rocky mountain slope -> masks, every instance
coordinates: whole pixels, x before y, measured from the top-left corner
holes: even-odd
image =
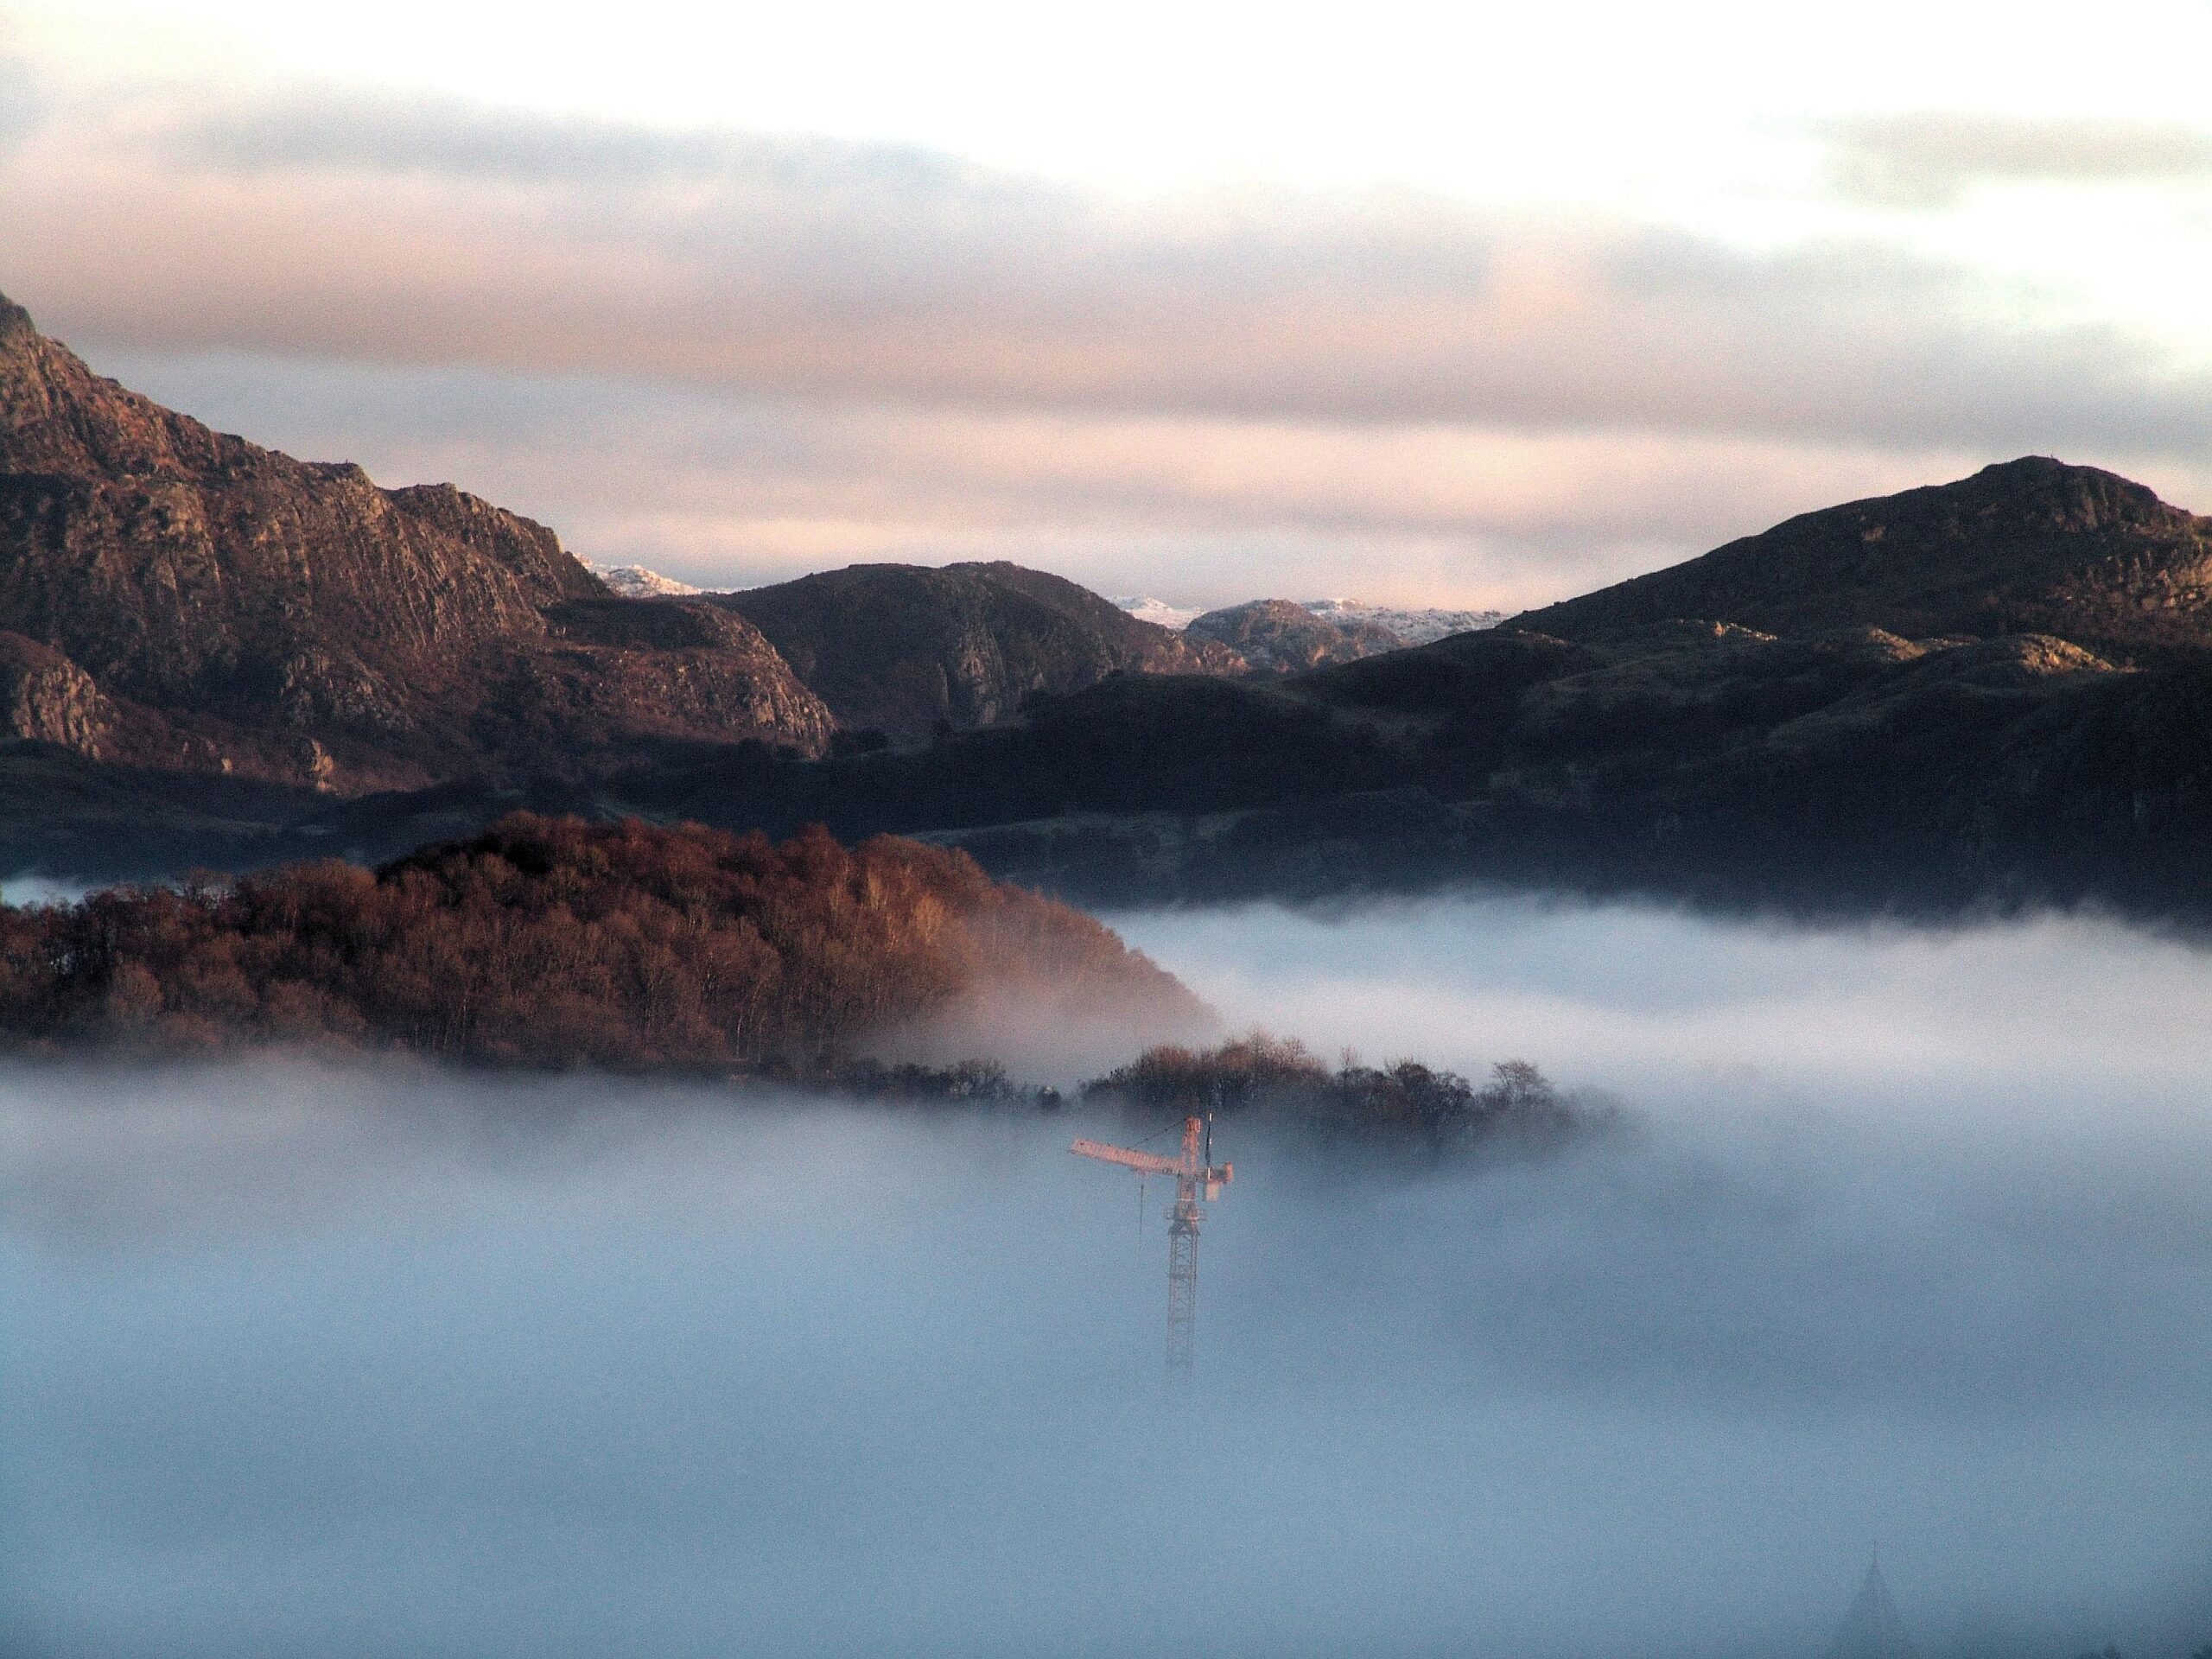
[[[1032,694],[1071,692],[1117,672],[1218,674],[1242,671],[1243,660],[1217,643],[1194,641],[1127,615],[1105,599],[1061,578],[1003,562],[933,568],[892,564],[861,565],[713,598],[756,626],[849,729],[879,731],[902,743],[925,738],[938,729],[973,728],[1012,715]]]
[[[1241,655],[1255,672],[1288,673],[1402,648],[1408,642],[1390,629],[1357,618],[1338,621],[1324,620],[1302,605],[1281,600],[1262,600],[1205,613],[1192,620],[1184,631],[1186,640],[1212,640]]]
[[[706,590],[635,563],[607,567],[586,559],[585,567],[616,595],[627,598],[682,597],[696,595]]]
[[[1570,639],[1597,639],[1677,617],[1713,620],[1784,635],[1839,627],[1879,627],[1908,638],[1978,637],[2036,632],[2060,635],[2098,653],[2128,661],[2161,661],[2212,647],[2212,521],[2165,504],[2147,488],[2109,473],[2032,456],[1987,467],[1967,480],[1810,512],[1681,564],[1517,617],[1514,625]]]
[[[352,465],[307,463],[215,431],[94,375],[13,305],[0,300],[0,700],[8,734],[62,744],[95,758],[356,789],[466,775],[566,769],[642,740],[766,740],[811,752],[825,745],[833,723],[827,709],[741,617],[707,606],[662,601],[650,612],[615,598],[541,526],[444,486],[385,491]]]

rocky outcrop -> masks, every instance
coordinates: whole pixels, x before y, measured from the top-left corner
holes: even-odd
[[[1261,600],[1205,613],[1191,621],[1185,631],[1185,639],[1212,641],[1240,654],[1255,672],[1290,673],[1402,648],[1408,642],[1388,627],[1361,619],[1326,620],[1300,604],[1284,600]]]
[[[2149,664],[2212,651],[2212,522],[2163,502],[2145,486],[2108,473],[2038,456],[1988,467],[1968,479],[1811,512],[1683,563],[1521,616],[1511,625],[1571,639],[1600,639],[1673,618],[1709,619],[1782,635],[1872,626],[1909,638],[2044,633],[2069,640],[2101,656]]]
[[[564,607],[648,603],[618,600],[542,526],[445,485],[382,490],[354,465],[308,463],[213,430],[99,377],[0,301],[0,626],[64,655],[106,693],[170,725],[215,734],[169,757],[173,762],[242,766],[267,775],[345,789],[586,767],[650,737],[720,742],[754,737],[812,753],[827,742],[831,716],[753,628],[694,626],[677,644],[660,643],[652,622],[617,640],[581,638],[552,617]]]
[[[101,756],[114,732],[118,710],[89,675],[64,655],[20,634],[0,631],[0,740],[29,740],[68,748],[94,758]]]
[[[861,565],[726,595],[706,596],[752,620],[848,728],[878,730],[901,742],[920,740],[940,729],[968,729],[1012,716],[1034,693],[1065,694],[1119,672],[1224,674],[1242,671],[1243,659],[1216,641],[1192,640],[1129,616],[1107,600],[1064,579],[1004,562],[931,568],[892,564]]]

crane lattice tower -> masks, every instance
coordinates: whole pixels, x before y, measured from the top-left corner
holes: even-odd
[[[1075,1140],[1071,1149],[1075,1154],[1130,1168],[1144,1175],[1172,1176],[1176,1183],[1175,1202],[1166,1213],[1169,1224],[1169,1275],[1166,1369],[1170,1388],[1188,1388],[1194,1370],[1198,1275],[1198,1250],[1203,1203],[1218,1198],[1222,1187],[1233,1179],[1233,1164],[1211,1165],[1210,1122],[1195,1116],[1185,1118],[1179,1156],[1173,1158],[1083,1138]]]

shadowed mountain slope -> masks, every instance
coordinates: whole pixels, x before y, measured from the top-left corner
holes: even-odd
[[[1284,679],[1119,676],[1064,697],[1036,696],[1022,717],[916,748],[806,762],[744,747],[563,789],[433,791],[334,802],[210,777],[181,783],[48,751],[0,760],[0,868],[130,873],[334,854],[373,861],[431,838],[466,833],[512,807],[705,822],[783,833],[817,821],[849,838],[892,830],[963,847],[995,874],[1097,903],[1404,891],[1474,880],[1645,893],[1815,912],[1950,914],[1989,906],[2093,901],[2137,915],[2212,925],[2199,872],[2212,832],[2212,667],[2128,671],[2050,635],[1919,643],[1865,628],[1789,639],[1723,625],[1683,623],[1586,643],[1520,632],[1473,633]],[[58,842],[53,821],[64,801],[76,833]]]
[[[541,526],[445,486],[382,490],[353,465],[307,463],[213,430],[99,377],[0,299],[0,715],[16,714],[4,734],[61,743],[92,756],[192,770],[227,771],[345,788],[569,767],[641,738],[767,739],[811,750],[827,741],[829,713],[742,619],[688,601],[663,601],[650,620],[629,612]]]
[[[1014,715],[1031,694],[1072,692],[1116,672],[1226,673],[1242,670],[1243,660],[1219,644],[1192,639],[1128,615],[1109,601],[1062,578],[1004,562],[931,568],[894,564],[859,565],[714,598],[757,626],[849,729],[878,729],[899,742],[913,742],[944,727],[963,730]]]
[[[1877,627],[1909,638],[2054,633],[2107,657],[2147,663],[2212,647],[2212,522],[2164,503],[2146,487],[2108,473],[2037,456],[1991,466],[1965,480],[1808,513],[1683,563],[1517,617],[1510,625],[1572,639],[1596,639],[1675,618],[1712,620],[1785,635],[1843,627]]]
[[[1915,641],[1864,627],[1787,638],[1719,624],[1672,623],[1580,643],[1522,631],[1472,633],[1280,680],[1116,679],[1064,698],[1036,699],[1022,720],[948,739],[925,750],[792,766],[744,758],[636,781],[631,804],[650,812],[782,828],[819,818],[846,835],[894,829],[962,845],[996,874],[1096,902],[1309,896],[1483,880],[1654,893],[1818,912],[1954,913],[1979,906],[2095,901],[2140,914],[2212,922],[2196,872],[2212,835],[2212,664],[2131,671],[2052,635]]]

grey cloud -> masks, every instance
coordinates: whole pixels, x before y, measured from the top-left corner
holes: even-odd
[[[720,585],[748,585],[855,559],[1002,557],[1052,569],[1105,592],[1163,590],[1183,600],[1229,602],[1265,593],[1351,593],[1520,607],[1648,569],[1808,508],[1969,472],[1981,457],[1584,435],[1544,438],[1405,427],[1294,427],[1278,422],[1086,419],[752,397],[606,380],[235,359],[101,356],[97,367],[215,424],[315,458],[354,458],[385,482],[451,480],[555,525],[581,551]]]
[[[1833,120],[1814,130],[1830,148],[1830,180],[1847,196],[1888,205],[1917,207],[1950,206],[1983,185],[2202,184],[2212,181],[2212,130],[2176,123],[2088,118],[2053,119],[1960,112],[1924,111]]]
[[[323,96],[284,98],[175,119],[151,135],[159,149],[202,166],[233,172],[374,173],[436,176],[458,181],[588,186],[715,182],[825,194],[988,194],[992,175],[950,156],[921,147],[696,129],[663,129],[585,118],[548,115],[429,94],[372,96],[334,91]],[[1022,193],[1038,198],[1050,194],[1034,186]]]

